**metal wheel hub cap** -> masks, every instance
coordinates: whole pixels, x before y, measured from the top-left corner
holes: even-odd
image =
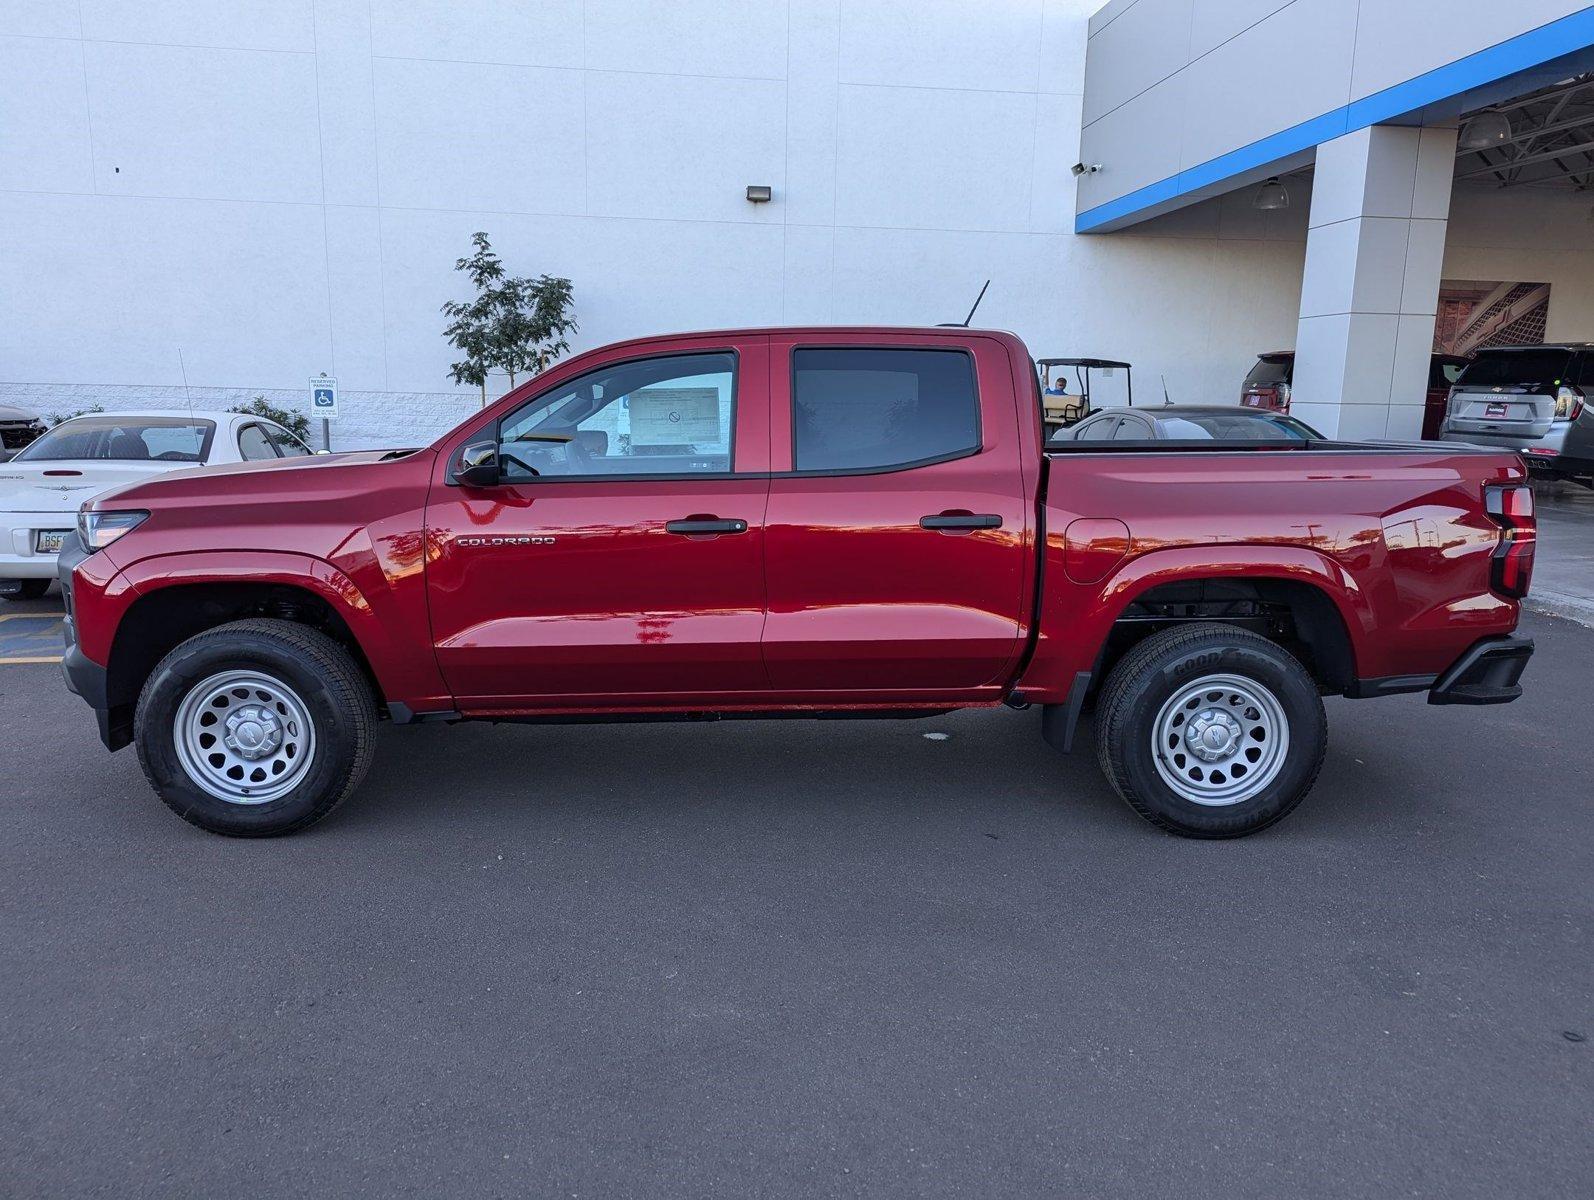
[[[303,782],[313,761],[317,733],[305,701],[285,682],[256,669],[222,671],[195,684],[180,702],[173,724],[174,746],[183,769],[195,785],[209,795],[232,804],[257,805],[281,798]]]
[[[1240,723],[1227,713],[1214,708],[1200,711],[1186,723],[1185,740],[1192,753],[1203,760],[1211,762],[1232,756],[1236,746],[1244,735]]]
[[[246,706],[228,714],[223,723],[222,743],[251,762],[269,754],[282,745],[283,733],[281,723],[274,714],[261,706]]]
[[[1272,691],[1252,678],[1227,674],[1212,674],[1185,683],[1161,706],[1152,728],[1152,750],[1158,775],[1182,799],[1209,807],[1239,804],[1256,796],[1277,778],[1289,755],[1289,724],[1282,705]]]

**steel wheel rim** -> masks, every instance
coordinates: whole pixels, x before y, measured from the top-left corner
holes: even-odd
[[[308,773],[315,753],[315,728],[304,700],[289,686],[277,678],[253,670],[232,670],[209,676],[189,689],[174,717],[173,736],[178,758],[192,782],[208,795],[231,804],[252,806],[271,802],[291,792]]]
[[[1159,777],[1181,798],[1199,805],[1217,807],[1237,805],[1256,796],[1277,778],[1288,756],[1289,726],[1282,705],[1272,691],[1255,680],[1231,674],[1214,674],[1186,683],[1162,705],[1153,724],[1152,751]]]

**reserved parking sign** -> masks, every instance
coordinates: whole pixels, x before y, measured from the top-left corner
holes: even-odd
[[[336,380],[324,377],[310,379],[310,388],[312,400],[312,415],[324,419],[336,419],[338,415],[337,406],[337,385]]]

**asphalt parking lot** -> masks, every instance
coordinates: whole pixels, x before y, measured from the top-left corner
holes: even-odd
[[[973,1196],[1584,1196],[1594,1172],[1594,823],[1593,758],[1586,717],[1594,630],[1531,615],[1538,646],[1524,701],[1498,709],[1429,708],[1419,698],[1329,703],[1333,746],[1317,791],[1288,822],[1242,843],[1190,843],[1155,833],[1110,794],[1089,754],[1061,758],[1039,741],[1037,713],[981,712],[926,722],[734,723],[706,726],[384,728],[377,761],[358,797],[306,835],[262,843],[212,838],[172,817],[148,791],[131,750],[108,757],[52,664],[0,664],[5,834],[0,850],[0,1193],[7,1195]]]

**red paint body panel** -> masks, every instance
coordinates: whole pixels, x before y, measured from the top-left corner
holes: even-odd
[[[1130,551],[1110,575],[1099,581],[1076,583],[1067,576],[1065,538],[1049,537],[1039,645],[1023,686],[1031,699],[1061,701],[1077,672],[1091,670],[1108,630],[1127,605],[1154,586],[1186,578],[1272,578],[1310,583],[1332,598],[1347,627],[1359,678],[1438,673],[1478,638],[1515,629],[1519,605],[1489,591],[1489,560],[1501,533],[1482,508],[1483,484],[1525,480],[1521,465],[1509,456],[1429,453],[1345,453],[1280,454],[1248,452],[1159,456],[1108,453],[1051,457],[1046,528],[1067,530],[1074,521],[1111,513],[1131,531]]]
[[[106,665],[119,621],[139,598],[182,585],[245,581],[305,589],[332,605],[361,646],[386,700],[417,712],[455,710],[474,716],[686,710],[827,709],[988,705],[1020,686],[1027,700],[1064,703],[1078,673],[1092,671],[1115,621],[1136,597],[1163,582],[1220,577],[1286,578],[1320,588],[1345,620],[1359,678],[1438,674],[1479,638],[1513,630],[1519,605],[1489,591],[1489,557],[1502,535],[1481,504],[1483,485],[1526,478],[1514,455],[1421,449],[1043,454],[1034,368],[1022,343],[1009,334],[958,329],[820,328],[736,331],[643,339],[584,353],[529,381],[428,448],[405,457],[351,454],[173,473],[98,497],[95,509],[147,508],[150,520],[76,568],[73,612],[80,650]],[[451,485],[448,474],[458,452],[527,400],[597,367],[632,358],[710,350],[736,352],[735,475],[613,479],[573,475],[481,489]],[[972,355],[979,394],[980,449],[963,457],[883,472],[792,472],[792,351],[800,347],[952,348]],[[745,533],[708,535],[667,533],[666,521],[707,516],[746,521]],[[920,527],[922,516],[989,513],[999,527],[951,531]]]
[[[762,646],[772,686],[776,691],[907,700],[964,699],[1003,685],[1022,648],[1032,596],[1034,500],[1018,464],[1023,460],[1010,341],[961,333],[951,341],[973,353],[979,392],[982,450],[965,458],[876,474],[775,475],[770,486],[767,537],[768,614]],[[771,428],[781,432],[772,455],[776,472],[791,472],[791,351],[798,346],[879,346],[881,337],[868,331],[776,340],[772,347]],[[920,528],[920,518],[949,512],[995,514],[1003,521],[996,529],[936,532]],[[937,348],[949,345],[946,333],[892,336],[892,347]]]

